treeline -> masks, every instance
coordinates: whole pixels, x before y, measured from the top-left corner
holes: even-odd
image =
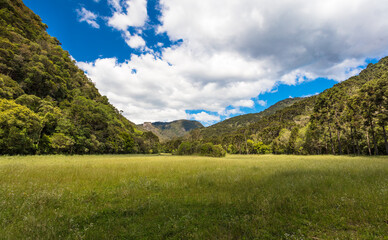
[[[217,135],[206,133],[207,129],[196,129],[184,140],[192,142],[198,141],[204,143],[210,142],[215,145],[221,145],[228,153],[237,154],[263,154],[267,153],[280,154],[347,154],[370,155],[388,155],[387,131],[388,117],[388,56],[375,64],[371,64],[358,75],[338,84],[318,95],[303,99],[268,116],[263,117],[257,122],[244,127],[237,128],[224,134]],[[164,148],[169,151],[173,151],[179,148],[179,141],[184,141],[178,139],[164,144]]]
[[[68,53],[61,48],[58,40],[48,35],[46,31],[47,26],[41,22],[41,19],[25,6],[21,0],[0,0],[0,154],[47,154],[60,153],[75,154],[98,153],[153,153],[158,152],[160,148],[158,139],[153,133],[136,130],[135,125],[122,116],[119,111],[110,104],[105,96],[101,96],[95,86],[75,64]]]

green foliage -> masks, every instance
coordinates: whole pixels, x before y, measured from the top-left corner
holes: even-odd
[[[54,149],[56,153],[68,153],[68,152],[72,153],[72,149],[75,143],[75,141],[70,137],[62,133],[54,133],[50,140],[52,148]]]
[[[24,93],[17,82],[13,81],[10,77],[6,76],[7,75],[0,74],[0,96],[1,98],[10,99],[14,99],[23,94]]]
[[[204,156],[219,157],[225,157],[226,153],[226,152],[222,147],[221,145],[214,145],[211,143],[207,143],[200,145],[200,155]]]
[[[135,144],[135,143],[132,137],[129,133],[125,132],[122,132],[121,134],[121,138],[122,138],[124,143],[123,146],[123,152],[128,153],[135,153],[135,148],[134,150]],[[96,146],[97,144],[96,149],[98,149],[98,144],[97,142]],[[95,135],[94,138],[96,138]],[[95,141],[97,141],[96,139]]]
[[[178,150],[176,153],[176,154],[181,155],[190,155],[194,154],[195,150],[194,148],[193,150],[193,144],[189,142],[184,142],[179,145]]]
[[[221,145],[214,145],[211,143],[190,142],[182,142],[179,146],[177,150],[176,154],[181,155],[197,155],[215,157],[225,157],[226,153],[226,152]]]
[[[359,76],[354,77],[326,91],[320,95],[311,117],[311,124],[308,131],[305,149],[310,153],[324,153],[341,154],[345,153],[360,154],[388,154],[388,147],[386,129],[388,123],[387,120],[388,77],[388,58],[384,58],[374,65],[369,65],[368,68],[361,72]]]
[[[271,147],[267,145],[260,141],[258,142],[254,142],[253,145],[253,149],[252,153],[259,154],[266,154],[271,153]]]
[[[31,95],[23,94],[15,100],[15,102],[21,105],[23,105],[27,107],[31,110],[35,112],[38,112],[38,108],[40,107],[41,101],[42,99],[34,95]]]
[[[30,154],[35,152],[40,136],[42,128],[41,119],[38,115],[26,107],[18,104],[11,100],[0,99],[0,154]]]

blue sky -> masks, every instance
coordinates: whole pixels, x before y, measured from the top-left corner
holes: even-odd
[[[263,0],[212,0],[206,1],[184,0],[24,0],[25,4],[41,17],[48,26],[48,33],[61,41],[62,47],[70,53],[103,94],[130,120],[139,123],[146,121],[168,121],[185,118],[199,120],[206,126],[236,115],[261,111],[280,100],[290,97],[297,97],[314,95],[357,73],[369,63],[374,62],[388,54],[388,5],[386,1],[372,0],[342,1],[328,0],[314,1],[304,0],[290,1],[274,0],[270,2]]]

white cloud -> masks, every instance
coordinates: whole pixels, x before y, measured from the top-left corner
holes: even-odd
[[[207,125],[215,122],[220,121],[220,117],[218,116],[209,114],[203,111],[204,112],[196,113],[198,114],[193,114],[189,115],[189,118],[194,120],[203,122]]]
[[[240,100],[238,101],[233,104],[232,105],[232,106],[237,107],[245,107],[250,108],[254,107],[254,102],[251,100]]]
[[[127,31],[129,27],[142,27],[145,23],[147,19],[147,0],[126,0],[122,6],[119,0],[108,0],[109,4],[113,7],[115,11],[112,17],[108,18],[108,25],[118,30]],[[125,11],[122,10],[125,9]]]
[[[108,5],[109,5],[115,10],[113,11],[120,12],[122,11],[121,3],[121,0],[108,0]]]
[[[149,53],[138,56],[132,55],[128,61],[120,63],[113,59],[98,59],[91,63],[79,63],[80,67],[85,70],[103,94],[107,95],[113,104],[124,112],[129,119],[138,123],[145,121],[167,121],[187,117],[186,110],[204,110],[227,115],[227,106],[234,106],[234,110],[240,107],[252,107],[254,103],[251,99],[256,97],[260,94],[271,90],[280,83],[292,85],[320,77],[325,77],[341,81],[359,72],[358,66],[363,65],[366,58],[379,58],[388,53],[388,0],[274,0],[270,2],[263,0],[215,0],[209,1],[187,0],[160,0],[161,10],[159,33],[166,33],[173,40],[183,40],[182,45],[162,49],[161,55],[157,57]],[[120,0],[108,0],[115,12],[109,20],[109,25],[126,33],[129,26],[141,28],[147,20],[146,0],[125,1],[126,5],[120,5]],[[139,33],[123,35],[129,46],[136,48],[147,48]],[[263,105],[266,101],[260,100],[256,103]],[[132,69],[136,69],[136,74],[132,73]]]
[[[220,112],[217,113],[221,116],[224,116],[229,117],[229,116],[243,113],[240,108],[232,108],[234,109],[230,109],[224,110]]]
[[[140,48],[146,47],[145,46],[146,44],[144,40],[141,36],[137,35],[132,35],[128,32],[126,32],[125,35],[125,40],[128,46],[135,49]]]
[[[205,2],[193,0],[161,0],[163,12],[161,19],[164,24],[159,28],[159,32],[166,32],[173,40],[182,39],[190,44],[190,48],[215,52],[223,51],[227,49],[252,58],[272,60],[272,64],[268,66],[281,77],[296,70],[314,75],[324,73],[324,77],[328,76],[333,77],[337,80],[344,80],[348,75],[338,71],[330,71],[331,67],[351,59],[361,61],[368,57],[378,57],[387,52],[388,22],[384,19],[388,18],[388,0],[371,0],[345,0],[341,1],[333,0],[275,0],[270,3],[265,0],[214,0]],[[191,9],[185,12],[181,9]]]
[[[236,107],[252,107],[254,103],[247,98],[272,89],[274,82],[267,80],[264,72],[256,71],[260,62],[231,57],[225,53],[222,58],[210,56],[200,59],[187,59],[187,49],[184,48],[180,50],[168,48],[164,50],[163,55],[165,59],[155,58],[153,54],[132,55],[131,60],[119,64],[116,59],[98,59],[92,63],[77,63],[96,84],[97,88],[110,99],[115,106],[123,110],[126,117],[137,123],[156,120],[161,121],[169,121],[186,117],[185,110],[204,109],[215,112],[220,112],[232,104]],[[246,69],[246,73],[238,75],[238,69],[231,66],[239,64]],[[227,64],[223,61],[219,62],[223,58],[231,62]],[[136,75],[132,72],[136,68]],[[260,80],[255,78],[261,76]]]
[[[267,106],[267,101],[261,100],[257,100],[257,102],[259,105],[264,107]]]
[[[77,13],[79,18],[79,22],[86,22],[94,28],[98,28],[100,27],[96,20],[97,20],[98,17],[99,16],[94,13],[90,11],[89,11],[83,7],[80,9],[82,10],[78,9],[76,11]]]

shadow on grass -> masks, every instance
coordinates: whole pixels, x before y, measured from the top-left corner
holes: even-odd
[[[96,212],[91,215],[77,217],[78,224],[88,226],[93,222],[93,227],[86,232],[86,238],[93,238],[98,236],[102,238],[191,239],[308,239],[316,237],[326,239],[341,238],[358,239],[371,238],[380,239],[388,235],[387,224],[388,174],[386,170],[375,170],[362,171],[324,170],[294,170],[278,172],[265,178],[246,177],[232,182],[221,182],[210,175],[201,174],[199,182],[192,178],[186,177],[188,188],[164,189],[162,183],[157,193],[145,188],[146,194],[138,199],[136,203],[123,201]]]

